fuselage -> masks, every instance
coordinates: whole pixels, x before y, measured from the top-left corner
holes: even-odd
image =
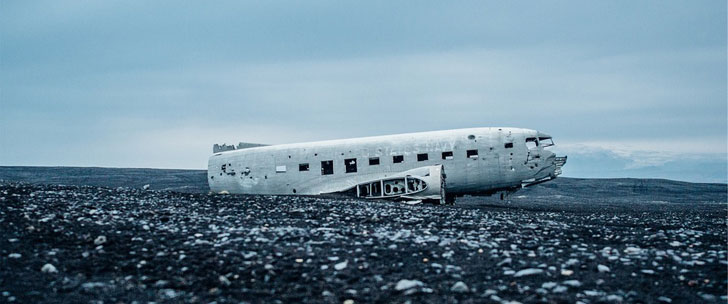
[[[488,194],[505,189],[515,189],[527,184],[555,178],[560,172],[554,153],[543,148],[553,144],[549,135],[534,130],[515,128],[471,128],[461,129],[312,142],[255,147],[216,153],[208,159],[208,180],[211,191],[247,194],[315,195],[341,191],[363,182],[384,178],[405,171],[425,166],[442,165],[446,178],[446,190],[449,195]]]

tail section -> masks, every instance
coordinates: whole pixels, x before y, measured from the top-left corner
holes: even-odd
[[[269,146],[265,144],[250,143],[240,142],[237,146],[233,145],[221,144],[215,144],[213,147],[213,153],[225,152],[226,151],[237,150],[251,148],[265,146]]]

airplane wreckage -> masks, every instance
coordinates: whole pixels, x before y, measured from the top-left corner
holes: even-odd
[[[365,199],[389,199],[416,203],[422,201],[453,204],[458,196],[500,194],[500,200],[519,189],[551,180],[561,174],[561,168],[566,162],[566,157],[558,157],[547,149],[554,145],[551,136],[535,130],[515,128],[471,128],[461,129],[278,145],[268,145],[241,143],[237,146],[216,144],[208,163],[208,180],[211,191],[219,193],[291,195],[339,194]]]

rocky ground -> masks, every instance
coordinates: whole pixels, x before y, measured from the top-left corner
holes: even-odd
[[[0,301],[26,303],[46,302],[141,303],[152,302],[237,303],[305,302],[310,303],[354,303],[539,302],[594,303],[611,302],[682,303],[708,302],[725,303],[728,272],[725,185],[717,185],[689,193],[689,185],[660,197],[650,195],[601,199],[591,190],[586,199],[556,191],[564,184],[553,184],[536,192],[520,191],[509,203],[462,197],[456,206],[405,205],[398,203],[356,201],[338,198],[215,195],[123,188],[45,185],[0,181]],[[634,189],[633,181],[625,189]]]

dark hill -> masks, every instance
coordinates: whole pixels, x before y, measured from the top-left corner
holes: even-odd
[[[132,168],[75,167],[37,167],[15,166],[0,166],[0,180],[13,181],[20,181],[35,184],[43,184],[110,187],[114,188],[119,187],[140,188],[148,184],[152,190],[158,190],[197,193],[205,193],[209,191],[206,179],[206,170],[156,169]]]
[[[726,202],[727,184],[693,183],[660,179],[638,179],[632,178],[598,179],[570,178],[561,177],[556,180],[531,187],[518,192],[511,197],[512,202],[525,198],[531,201],[542,199],[551,201],[554,197],[564,197],[587,203],[593,200],[628,201],[639,199],[643,201],[691,203],[696,202]],[[209,190],[206,179],[206,170],[156,169],[129,168],[75,167],[46,167],[0,166],[0,180],[25,182],[35,184],[46,184],[86,186],[141,188],[145,185],[150,185],[150,189],[157,190],[193,193],[207,193]],[[461,201],[471,201],[467,199]]]

